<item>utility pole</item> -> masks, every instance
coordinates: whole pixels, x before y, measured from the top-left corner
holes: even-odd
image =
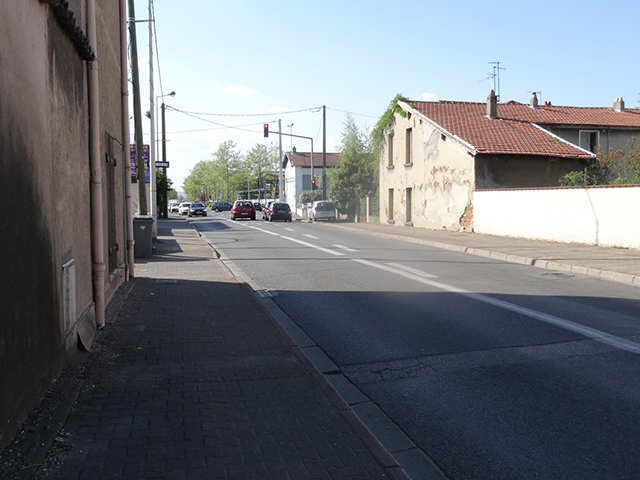
[[[154,220],[152,228],[152,233],[153,239],[157,239],[157,185],[156,172],[157,150],[155,126],[154,82],[153,57],[153,25],[154,19],[152,15],[152,0],[148,0],[148,41],[149,63],[149,98],[150,106],[149,110],[150,128],[150,192],[151,214]]]
[[[282,138],[281,121],[279,118],[278,122],[279,128],[279,175],[278,173],[279,179],[279,201],[284,201],[285,198],[283,194],[283,174],[284,176],[283,167],[282,144]]]
[[[163,165],[166,165],[166,135],[165,112],[165,105],[164,100],[161,105],[162,127],[162,159]],[[166,210],[167,200],[167,184],[165,187],[162,198],[163,206],[161,207],[162,217],[167,218]],[[163,174],[165,178],[165,182],[167,181],[166,174],[166,166],[162,167]]]
[[[138,214],[143,215],[148,215],[148,205],[146,193],[146,188],[144,158],[142,124],[140,97],[139,72],[138,63],[135,13],[134,0],[128,0],[130,40],[133,96],[134,120],[134,133],[136,153],[136,165],[138,196]]]
[[[323,105],[323,146],[322,181],[322,199],[327,201],[327,196],[326,173],[326,106]]]

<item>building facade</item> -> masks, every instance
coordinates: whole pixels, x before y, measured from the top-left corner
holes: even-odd
[[[614,108],[591,108],[539,106],[534,95],[530,104],[511,102],[498,104],[493,90],[485,103],[440,101],[436,102],[399,102],[403,114],[394,114],[395,123],[386,133],[386,140],[380,164],[380,214],[381,222],[447,230],[473,229],[474,192],[478,189],[558,187],[560,178],[568,173],[582,170],[596,159],[596,149],[622,149],[640,130],[640,114],[638,110],[625,109],[621,99],[617,99]]]
[[[0,404],[0,447],[6,445],[27,415],[78,350],[90,346],[97,327],[104,324],[104,307],[131,272],[133,243],[127,195],[128,165],[125,149],[128,143],[126,44],[126,14],[123,1],[99,0],[25,0],[0,3],[0,71],[0,162],[3,173],[0,177],[0,200],[7,210],[0,218],[0,247],[4,274],[0,278]]]

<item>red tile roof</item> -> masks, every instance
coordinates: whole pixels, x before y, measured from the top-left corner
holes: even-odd
[[[529,105],[512,101],[497,105],[498,119],[491,120],[486,115],[486,103],[440,101],[436,102],[410,101],[415,109],[448,131],[475,147],[480,153],[493,154],[514,154],[541,155],[578,158],[588,158],[594,156],[584,150],[551,134],[537,125],[573,125],[635,127],[640,128],[640,110],[630,109],[623,112],[617,112],[610,108],[589,108],[542,105],[539,109],[533,109]]]
[[[289,159],[294,167],[311,167],[311,152],[302,152],[296,151],[295,153],[291,152],[287,152],[286,155]],[[332,153],[326,152],[326,167],[332,167],[339,166],[340,162],[340,153]],[[322,152],[314,152],[313,155],[314,168],[318,167],[322,167],[323,160],[323,156]]]

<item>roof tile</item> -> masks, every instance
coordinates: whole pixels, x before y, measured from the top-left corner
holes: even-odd
[[[514,154],[545,155],[578,158],[587,158],[593,155],[551,134],[536,125],[555,125],[640,127],[640,109],[628,109],[623,112],[617,112],[610,108],[589,108],[544,105],[535,110],[528,105],[512,101],[498,105],[498,118],[493,120],[486,116],[486,104],[477,102],[462,102],[442,101],[434,102],[412,101],[411,104],[421,113],[451,133],[474,146],[479,152],[489,154]]]

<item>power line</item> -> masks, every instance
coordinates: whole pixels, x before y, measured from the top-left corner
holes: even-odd
[[[221,128],[211,129],[209,130],[226,129],[233,129],[255,133],[257,131],[245,129],[241,127],[245,127],[257,125],[262,125],[262,123],[256,123],[248,124],[237,126],[231,125],[227,125],[212,121],[207,119],[201,118],[194,114],[188,112],[182,111],[171,106],[165,104],[165,108],[174,111],[178,112],[199,120],[219,126]],[[173,132],[176,133],[184,133],[182,132]]]
[[[225,114],[213,113],[191,112],[180,112],[182,113],[196,115],[211,116],[232,117],[255,116],[263,116],[286,115],[290,114],[310,111],[317,110],[318,107],[313,107],[311,108],[303,109],[294,111],[280,112],[275,112],[248,114]]]
[[[329,107],[325,107],[328,109],[326,110],[331,110],[343,113],[364,117],[379,119],[381,117],[379,116],[374,116],[370,115],[362,114],[346,111],[341,110]]]

